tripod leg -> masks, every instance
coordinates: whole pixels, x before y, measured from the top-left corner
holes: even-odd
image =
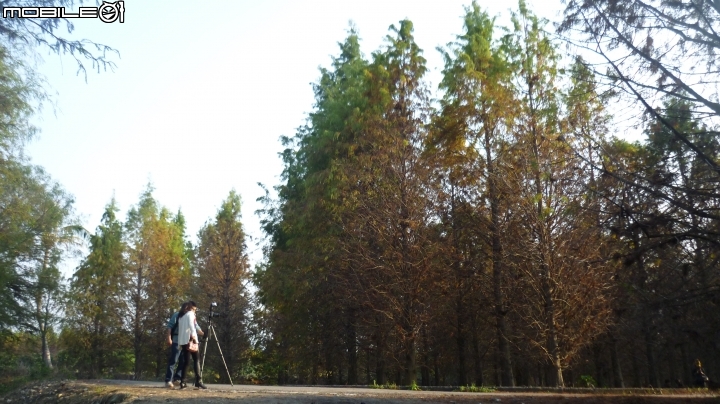
[[[205,355],[206,357],[207,347],[208,343],[212,335],[212,325],[209,325],[208,329],[208,333],[206,341],[204,344],[203,351],[202,359],[200,369],[200,377],[202,380],[202,374],[204,369]]]
[[[227,366],[224,356],[220,347],[219,341],[216,335],[215,341],[216,340],[218,348],[219,351],[224,365],[230,382],[231,386],[233,386],[232,377],[231,379],[230,373]]]

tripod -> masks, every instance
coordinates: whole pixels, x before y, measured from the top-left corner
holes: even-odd
[[[215,340],[228,376],[231,386],[234,385],[220,346],[218,338],[213,326],[212,321],[213,317],[213,307],[216,305],[213,303],[210,308],[210,312],[208,322],[208,330],[207,337],[205,340],[204,345],[201,365],[200,369],[201,377],[203,372],[205,359],[206,355],[207,347],[211,338],[215,335]]]

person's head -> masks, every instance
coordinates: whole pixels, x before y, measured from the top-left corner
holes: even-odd
[[[701,361],[698,359],[696,359],[695,362],[695,366],[697,367],[701,367],[702,365],[701,366]]]
[[[184,314],[190,311],[193,311],[197,309],[197,306],[195,302],[193,301],[189,301],[185,303],[184,306],[183,311],[182,309],[181,314]]]
[[[178,317],[180,318],[184,316],[187,312],[194,310],[197,308],[195,302],[193,301],[190,301],[183,303]]]

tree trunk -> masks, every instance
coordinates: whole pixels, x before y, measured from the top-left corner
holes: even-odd
[[[430,386],[430,369],[429,356],[428,352],[430,348],[428,343],[427,332],[425,327],[423,327],[422,332],[422,342],[423,346],[422,355],[421,378],[421,386]]]
[[[144,259],[143,255],[141,254],[136,275],[136,287],[134,299],[135,308],[134,306],[133,345],[135,358],[134,365],[134,379],[138,380],[141,374],[142,336],[143,331],[141,323],[142,307],[142,297],[143,291],[142,287],[144,280],[144,274],[142,266],[142,263]]]
[[[631,355],[632,361],[633,376],[634,386],[632,387],[643,387],[643,385],[640,370],[640,366],[638,362],[637,355]]]
[[[500,373],[500,381],[502,386],[514,387],[514,380],[510,356],[509,343],[507,339],[507,328],[505,318],[506,314],[501,289],[501,274],[499,268],[499,258],[496,267],[494,263],[494,290],[495,304],[496,330],[498,342],[498,349]]]
[[[318,358],[314,358],[312,368],[311,367],[310,384],[313,385],[317,385],[318,362]]]
[[[429,364],[427,363],[428,359],[428,358],[427,354],[424,354],[423,357],[424,362],[421,369],[421,385],[426,387],[431,385],[430,384],[430,375]]]
[[[540,362],[538,362],[537,367],[537,382],[538,386],[545,386],[546,384],[544,373],[544,365]]]
[[[141,327],[136,327],[136,331],[134,339],[134,353],[135,357],[134,370],[134,380],[139,380],[141,373],[141,365],[142,345],[141,336],[138,331]]]
[[[611,358],[613,373],[614,387],[619,388],[624,388],[625,384],[623,378],[622,371],[618,356],[617,347],[617,341],[614,336],[611,336]]]
[[[476,332],[474,332],[473,337],[473,350],[475,378],[475,384],[478,386],[484,386],[483,369],[482,357],[480,354],[479,340]]]
[[[669,375],[669,379],[668,379],[670,386],[664,386],[669,387],[674,385],[675,381],[677,378],[677,369],[676,364],[677,362],[675,352],[674,341],[666,343],[666,350],[665,348],[666,355],[666,359],[668,363]]]
[[[94,325],[93,333],[90,350],[91,363],[90,370],[90,377],[94,379],[99,378],[100,373],[102,370],[100,358],[100,346],[101,331],[99,325],[99,321],[98,316],[95,316],[93,320],[93,327]]]
[[[41,332],[42,348],[42,357],[44,365],[51,370],[53,368],[50,351],[47,339],[47,329],[43,329]]]
[[[491,220],[490,227],[491,235],[493,275],[493,293],[495,308],[496,326],[496,330],[498,341],[498,351],[501,373],[501,386],[514,386],[514,380],[510,356],[509,343],[507,339],[507,328],[505,320],[506,313],[502,289],[502,253],[499,212],[499,204],[495,181],[494,163],[492,163],[492,157],[489,143],[489,139],[486,135],[485,143],[486,159],[489,164],[488,173],[488,194],[491,210]]]
[[[377,335],[376,342],[376,370],[375,375],[377,380],[377,384],[380,385],[385,384],[386,380],[385,371],[386,371],[384,354],[385,348],[385,341],[383,336]]]
[[[645,348],[647,360],[648,370],[648,379],[651,386],[656,388],[660,387],[658,382],[657,367],[655,356],[653,348],[654,343],[652,333],[647,319],[644,319],[644,326]]]
[[[335,385],[336,383],[335,376],[336,378],[335,365],[333,360],[334,356],[333,349],[331,344],[325,344],[325,367],[327,376],[325,382],[326,384],[331,385]],[[325,341],[330,339],[325,335]]]
[[[371,369],[371,354],[370,349],[365,349],[365,354],[366,358],[365,361],[366,383],[364,384],[370,385],[373,379],[372,380]]]
[[[355,310],[351,309],[348,316],[346,342],[348,353],[348,377],[347,384],[354,385],[358,384],[358,365],[357,346],[356,342],[357,340],[355,322]]]
[[[604,374],[604,364],[602,360],[602,353],[603,347],[600,343],[596,343],[593,347],[593,351],[595,370],[595,379],[597,383],[597,387],[605,387]]]
[[[680,348],[681,354],[681,365],[680,369],[681,375],[681,381],[683,381],[684,386],[691,386],[690,373],[688,367],[690,361],[685,343],[683,343]]]
[[[465,358],[465,339],[461,332],[461,323],[458,323],[458,334],[456,338],[456,341],[458,353],[457,359],[458,359],[457,367],[458,365],[458,385],[463,386],[467,384],[467,380]]]
[[[555,326],[555,316],[554,303],[552,299],[551,291],[549,270],[546,264],[541,263],[541,270],[543,274],[543,293],[545,301],[545,306],[546,326],[548,334],[548,342],[547,350],[551,357],[551,361],[556,374],[555,383],[555,387],[564,387],[564,382],[562,374],[562,366],[557,338],[557,334]]]
[[[409,386],[416,383],[416,366],[415,343],[415,336],[406,339],[404,353],[405,356],[404,361],[404,366],[402,380],[402,385]]]
[[[556,374],[556,387],[565,387],[563,375],[562,370],[562,365],[559,357],[555,357],[554,360],[553,366],[555,370]]]

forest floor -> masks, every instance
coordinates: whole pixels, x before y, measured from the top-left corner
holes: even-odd
[[[720,403],[720,391],[675,389],[627,391],[613,389],[577,392],[508,391],[486,393],[392,390],[383,389],[300,386],[208,385],[208,390],[181,390],[164,388],[162,383],[107,380],[83,381],[55,381],[35,382],[0,397],[0,404],[23,403],[105,404],[126,403],[179,403],[192,404],[207,403],[216,404],[236,401],[254,404],[274,404],[278,403],[303,404],[321,404],[328,403],[361,404],[398,403],[408,404],[431,403],[464,404],[492,404],[496,403],[527,404],[573,403],[614,404],[646,403],[651,404],[698,403]]]

